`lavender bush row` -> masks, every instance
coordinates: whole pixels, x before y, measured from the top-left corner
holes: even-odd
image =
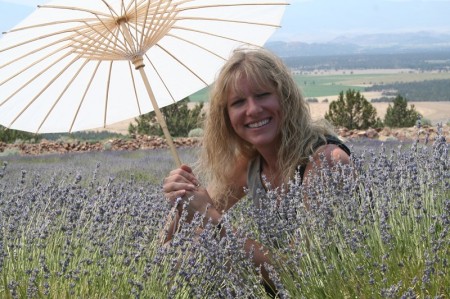
[[[370,149],[354,155],[351,167],[341,166],[338,173],[331,173],[328,168],[321,169],[323,176],[319,178],[307,189],[294,182],[282,198],[281,208],[274,206],[275,192],[262,199],[271,213],[253,215],[259,222],[255,227],[264,228],[263,242],[273,245],[275,254],[280,256],[277,265],[282,294],[287,298],[448,298],[450,291],[450,270],[449,266],[450,248],[450,181],[448,144],[439,139],[433,146],[425,146],[415,143],[406,149],[401,147],[388,149],[382,145],[378,150]],[[286,243],[279,245],[281,231]],[[308,195],[299,201],[300,194]],[[271,225],[277,223],[278,227]]]
[[[285,190],[273,190],[261,198],[259,207],[254,206],[251,199],[242,201],[224,216],[224,226],[229,232],[225,238],[219,238],[215,227],[208,225],[202,230],[197,229],[203,218],[198,214],[191,224],[183,223],[169,246],[162,244],[167,213],[171,210],[162,196],[161,180],[174,166],[166,151],[114,152],[28,158],[24,157],[7,157],[0,169],[0,266],[0,298],[264,298],[268,296],[260,281],[260,269],[255,268],[242,247],[248,235],[266,245],[275,258],[269,272],[281,298],[445,298],[450,294],[449,252],[450,205],[448,144],[440,138],[432,144],[410,144],[366,142],[353,144],[352,166],[340,166],[337,173],[325,167],[319,171],[324,174],[308,188],[302,187],[297,177]],[[180,150],[182,160],[189,164],[194,158],[195,150]]]

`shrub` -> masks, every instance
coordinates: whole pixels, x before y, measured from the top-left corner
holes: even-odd
[[[393,106],[389,104],[384,120],[384,124],[389,127],[399,127],[397,128],[406,127],[411,127],[415,125],[420,115],[415,109],[413,104],[409,109],[407,106],[407,102],[406,98],[401,97],[403,96],[398,95],[393,102]]]
[[[109,141],[105,141],[107,142],[103,143],[103,147],[102,145],[104,151],[108,151],[112,150],[112,143]]]
[[[204,119],[203,103],[198,104],[191,110],[188,106],[189,98],[187,98],[166,107],[160,109],[165,119],[168,129],[172,136],[177,137],[183,137],[188,136],[190,130],[197,128]],[[157,120],[155,112],[153,110],[152,112],[142,115],[135,119],[137,125],[130,124],[128,130],[130,134],[150,135],[163,136],[163,132]]]
[[[419,117],[416,122],[416,125],[420,127],[421,126],[432,126],[432,124],[431,120],[430,120],[426,118],[421,118]]]
[[[16,156],[20,155],[20,150],[17,148],[8,148],[6,149],[2,152],[0,152],[0,157]]]
[[[378,127],[382,126],[382,122],[377,116],[376,110],[370,102],[366,100],[364,96],[359,93],[361,92],[350,89],[345,94],[341,91],[337,100],[330,103],[329,110],[325,115],[325,119],[331,122],[333,125],[350,129],[366,129],[370,127]]]
[[[193,129],[189,132],[188,137],[202,137],[204,132],[202,128],[196,128],[194,129]]]

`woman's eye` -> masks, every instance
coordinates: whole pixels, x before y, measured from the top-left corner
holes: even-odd
[[[260,98],[270,95],[270,92],[262,92],[264,93],[260,93],[256,95],[259,99]]]
[[[232,106],[236,106],[241,104],[245,101],[242,99],[238,99],[234,101],[233,101],[231,105]]]

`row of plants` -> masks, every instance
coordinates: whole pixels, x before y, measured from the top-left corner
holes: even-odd
[[[325,166],[320,171],[324,174],[306,189],[295,177],[284,190],[272,190],[260,199],[260,207],[253,206],[251,197],[241,202],[225,215],[223,226],[229,231],[224,238],[218,237],[216,228],[208,224],[198,231],[203,216],[198,214],[190,224],[184,222],[169,245],[162,243],[167,216],[171,208],[163,197],[160,181],[172,166],[169,153],[162,151],[143,151],[127,153],[112,152],[44,157],[40,158],[14,157],[4,160],[0,173],[0,298],[268,298],[267,292],[261,282],[260,269],[254,266],[242,247],[246,237],[251,237],[265,245],[272,255],[273,264],[268,268],[279,298],[446,298],[450,292],[450,160],[445,137],[441,135],[431,144],[389,142],[382,144],[374,140],[364,140],[350,144],[353,153],[351,165],[340,165],[336,173]],[[195,150],[181,152],[183,161],[195,161]],[[148,175],[160,175],[150,181]]]

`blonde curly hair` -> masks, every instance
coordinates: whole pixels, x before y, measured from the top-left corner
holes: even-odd
[[[281,135],[281,145],[278,151],[278,169],[282,170],[281,176],[284,183],[288,182],[294,175],[298,167],[309,162],[309,157],[314,153],[314,145],[321,140],[325,141],[325,135],[335,135],[331,126],[324,121],[318,122],[313,122],[308,105],[301,93],[289,70],[280,58],[264,48],[241,48],[234,51],[232,55],[222,68],[211,91],[209,105],[209,110],[204,126],[203,143],[197,170],[202,178],[206,179],[213,199],[217,206],[223,208],[230,193],[230,186],[232,182],[236,164],[243,159],[248,161],[259,155],[253,145],[242,139],[236,134],[232,127],[228,116],[227,105],[228,97],[231,91],[237,91],[241,78],[251,78],[252,83],[262,86],[272,85],[278,94],[282,110]]]

